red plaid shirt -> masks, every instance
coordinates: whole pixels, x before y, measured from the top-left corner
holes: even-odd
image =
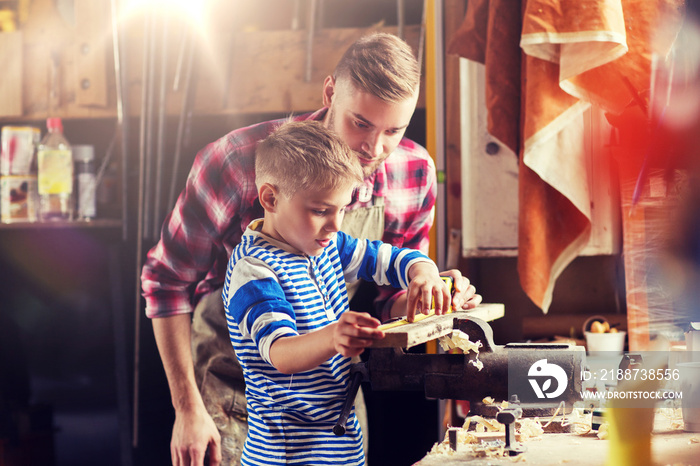
[[[200,297],[223,286],[228,259],[233,249],[239,243],[245,229],[252,220],[263,217],[263,211],[257,199],[257,191],[254,180],[254,156],[256,145],[287,119],[265,122],[235,130],[207,146],[198,153],[188,177],[185,189],[180,195],[173,210],[165,220],[160,242],[149,251],[141,276],[147,316],[153,318],[192,312]],[[409,247],[428,253],[429,231],[433,221],[437,187],[434,163],[425,149],[412,141],[404,138],[396,149],[365,183],[373,187],[373,195],[384,198],[385,226],[383,241],[398,247]],[[394,301],[396,290],[381,290],[377,303],[380,319]],[[313,113],[294,117],[295,120],[322,120],[328,110],[324,108]],[[371,205],[371,200],[364,203],[355,200],[346,210]]]

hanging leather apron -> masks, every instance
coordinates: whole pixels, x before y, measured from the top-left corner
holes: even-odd
[[[222,437],[222,464],[239,464],[247,432],[247,416],[244,377],[231,343],[226,323],[222,297],[222,288],[203,297],[195,308],[193,315],[191,342],[196,380],[206,408],[213,419]],[[384,232],[384,198],[374,197],[371,205],[346,212],[341,229],[355,238],[381,240]],[[359,389],[355,404],[355,411],[363,431],[365,456],[367,455],[368,427],[366,410],[362,390]],[[366,202],[371,195],[371,186],[363,185],[359,192],[359,202]],[[348,287],[348,296],[350,300],[360,283],[359,281]],[[354,362],[360,362],[359,356]]]

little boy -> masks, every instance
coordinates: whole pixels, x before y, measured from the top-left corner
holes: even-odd
[[[346,397],[351,358],[385,335],[377,328],[381,323],[367,313],[349,311],[345,283],[363,279],[408,290],[407,316],[412,320],[416,311],[427,312],[434,300],[437,315],[450,308],[450,295],[433,262],[419,251],[396,248],[378,241],[357,240],[339,231],[345,208],[351,202],[354,188],[362,182],[362,167],[357,157],[344,142],[318,121],[287,122],[258,145],[255,162],[256,185],[265,218],[252,221],[229,261],[223,295],[230,338],[245,376],[249,429],[241,461],[243,465],[308,464],[316,465],[333,464],[365,465],[360,426],[354,414],[348,418],[344,437],[335,436],[332,431]]]

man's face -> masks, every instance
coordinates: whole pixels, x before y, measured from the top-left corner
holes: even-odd
[[[324,83],[324,103],[329,109],[324,122],[326,126],[334,130],[357,154],[362,164],[364,177],[370,176],[378,167],[397,147],[403,136],[415,109],[418,97],[417,92],[413,97],[398,103],[388,103],[373,95],[356,90],[348,80],[337,81],[329,76]]]
[[[345,207],[351,202],[354,185],[349,184],[343,187],[328,189],[310,189],[297,191],[291,198],[278,194],[273,213],[266,214],[263,226],[263,232],[274,238],[292,246],[300,252],[312,256],[319,255],[339,230],[345,213]]]

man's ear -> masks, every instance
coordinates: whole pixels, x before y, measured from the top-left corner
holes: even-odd
[[[269,183],[264,183],[258,188],[258,193],[259,201],[264,210],[271,212],[275,212],[279,195],[278,191],[275,186],[274,186]]]
[[[323,105],[326,107],[330,107],[332,99],[335,94],[335,86],[336,82],[334,77],[329,75],[325,78],[323,86]]]

